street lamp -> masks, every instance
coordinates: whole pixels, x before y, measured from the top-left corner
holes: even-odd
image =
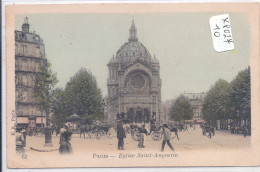
[[[47,88],[46,93],[47,97],[46,112],[46,121],[45,136],[45,142],[44,147],[51,147],[53,146],[52,142],[52,138],[50,124],[49,109],[49,89],[50,91],[49,85],[52,81],[53,80],[48,80],[46,81],[47,83]]]

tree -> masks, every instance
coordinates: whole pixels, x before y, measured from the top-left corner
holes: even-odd
[[[193,113],[192,108],[190,104],[188,99],[185,96],[181,95],[181,97],[180,95],[172,106],[170,112],[170,114],[175,121],[179,121],[192,119],[193,117]]]
[[[246,119],[250,120],[251,118],[251,92],[250,87],[251,89],[250,82],[250,68],[249,68],[242,71],[240,71],[233,81],[231,83],[231,88],[230,101],[232,102],[233,110],[233,116],[242,119],[246,120]]]
[[[53,112],[52,120],[55,125],[59,127],[59,128],[63,126],[63,125],[66,121],[67,116],[66,115],[66,110],[67,112],[66,105],[63,101],[65,97],[65,93],[63,89],[61,88],[56,88],[52,93],[51,99],[50,101],[51,109],[50,107],[52,114]]]
[[[208,121],[212,120],[213,121],[220,119],[226,118],[228,117],[231,110],[230,103],[229,94],[230,96],[230,86],[228,82],[220,78],[208,92],[204,100],[203,105],[202,111],[203,115],[203,118]]]
[[[58,81],[57,78],[56,73],[54,73],[51,69],[51,63],[46,61],[44,65],[41,68],[40,72],[37,73],[35,78],[35,82],[34,91],[33,91],[35,99],[39,107],[39,108],[42,112],[45,111],[48,113],[50,106],[50,97],[54,88]]]
[[[91,72],[84,68],[81,68],[70,80],[67,84],[64,91],[62,101],[63,105],[67,112],[63,112],[68,116],[73,114],[74,113],[82,117],[89,117],[94,118],[90,115],[95,115],[98,119],[103,117],[99,114],[102,114],[101,104],[102,98],[100,87],[99,89],[95,78],[91,73]]]

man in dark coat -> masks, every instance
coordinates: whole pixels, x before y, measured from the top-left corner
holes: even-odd
[[[117,131],[118,145],[118,150],[124,150],[124,138],[126,138],[126,136],[122,123],[119,123],[117,127]]]

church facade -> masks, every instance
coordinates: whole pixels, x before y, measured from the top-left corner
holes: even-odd
[[[133,20],[130,30],[130,36],[127,42],[122,45],[116,53],[116,55],[111,58],[107,66],[109,70],[109,76],[107,82],[108,93],[107,102],[108,120],[112,121],[116,119],[118,114],[124,114],[124,118],[137,123],[148,122],[152,119],[159,120],[161,105],[161,90],[160,67],[159,61],[155,57],[152,57],[146,47],[138,40],[137,35],[137,31]]]

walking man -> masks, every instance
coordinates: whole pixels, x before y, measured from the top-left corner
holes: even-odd
[[[140,148],[144,148],[145,147],[144,144],[144,134],[146,134],[147,136],[148,133],[146,129],[145,130],[145,125],[144,123],[140,129],[139,127],[139,138],[138,147]]]
[[[167,124],[164,124],[163,127],[163,133],[162,131],[163,136],[163,140],[161,150],[163,153],[164,149],[166,143],[166,141],[168,145],[173,152],[174,150],[174,149],[170,142],[171,136],[170,137],[171,133],[170,135],[170,129],[169,129]]]
[[[126,138],[126,136],[122,123],[119,123],[117,127],[117,131],[118,145],[118,150],[124,150],[124,138]]]
[[[81,139],[81,134],[83,134],[85,140],[85,128],[86,128],[84,124],[83,123],[80,127],[80,137]]]

